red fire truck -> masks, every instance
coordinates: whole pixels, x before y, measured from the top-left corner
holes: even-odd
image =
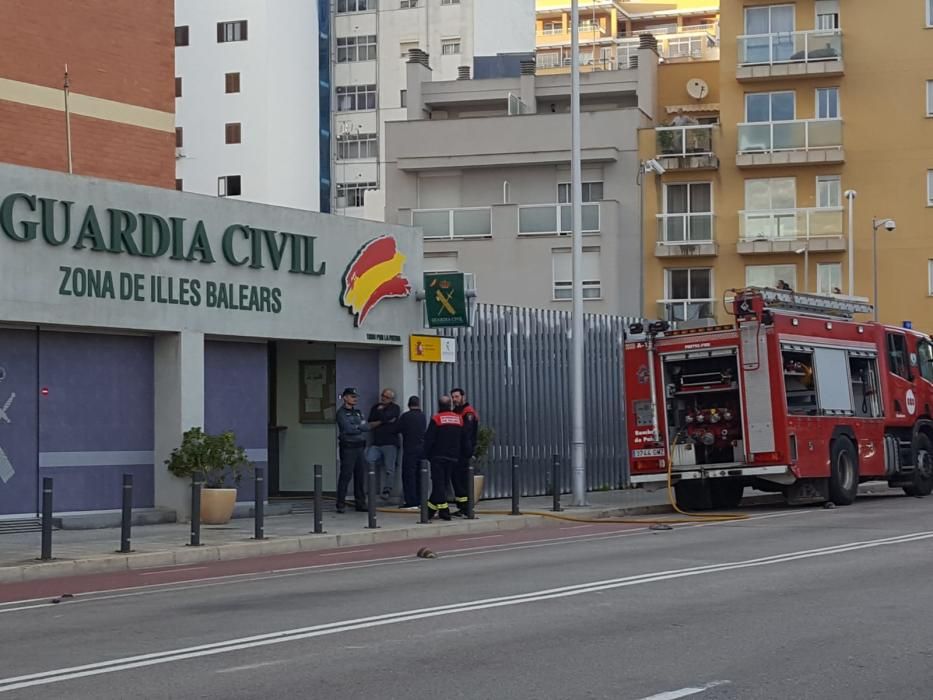
[[[912,330],[856,319],[856,314],[871,313],[872,307],[861,299],[796,293],[788,290],[752,288],[730,292],[725,305],[736,319],[731,325],[671,331],[666,321],[631,325],[625,347],[627,421],[632,483],[651,485],[672,481],[679,506],[692,509],[729,508],[738,505],[745,487],[782,493],[790,504],[825,502],[846,505],[853,503],[860,482],[882,480],[917,497],[933,492],[933,343],[929,337]]]

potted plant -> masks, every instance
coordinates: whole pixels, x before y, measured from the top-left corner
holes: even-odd
[[[200,427],[193,427],[184,433],[181,445],[173,450],[166,463],[170,472],[177,477],[194,479],[198,475],[203,475],[204,483],[201,498],[201,522],[207,524],[225,524],[231,519],[236,501],[236,488],[245,473],[251,466],[244,449],[237,445],[234,434],[228,431],[215,435],[205,434]]]
[[[475,470],[474,475],[473,491],[474,503],[477,503],[481,499],[484,487],[485,477],[482,467],[488,454],[495,436],[495,431],[489,426],[481,425],[478,430],[477,435],[477,440],[474,453]]]

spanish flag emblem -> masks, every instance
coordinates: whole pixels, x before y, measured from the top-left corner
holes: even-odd
[[[360,249],[349,265],[344,275],[341,302],[354,316],[355,326],[359,327],[373,307],[381,300],[387,298],[407,297],[411,291],[411,284],[404,274],[405,256],[398,251],[397,242],[394,237],[386,235],[371,240]]]

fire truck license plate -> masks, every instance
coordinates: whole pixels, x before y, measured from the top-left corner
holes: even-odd
[[[633,458],[643,458],[662,457],[666,454],[663,448],[649,448],[645,449],[637,449],[632,451]]]

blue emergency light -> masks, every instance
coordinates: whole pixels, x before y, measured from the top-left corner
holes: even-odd
[[[912,329],[912,321],[907,320],[909,321],[903,321],[903,328],[908,329]]]

